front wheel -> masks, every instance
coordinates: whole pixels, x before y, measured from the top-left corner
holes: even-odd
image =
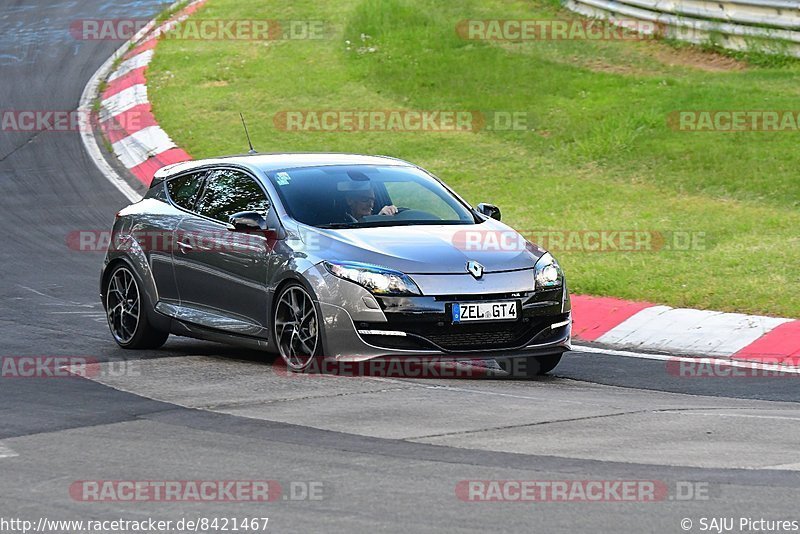
[[[163,345],[167,340],[169,333],[157,329],[150,324],[147,317],[148,300],[141,290],[138,280],[127,266],[121,265],[116,267],[106,282],[105,305],[108,323],[112,334],[118,345],[125,349],[156,349]]]
[[[310,368],[314,358],[319,356],[321,349],[319,321],[314,303],[308,292],[298,283],[291,283],[282,290],[278,298],[274,313],[274,334],[277,347],[282,358],[290,370],[296,372],[305,372]]]
[[[539,356],[523,358],[505,358],[496,360],[501,369],[509,374],[510,377],[519,378],[531,378],[547,374],[555,368],[560,362],[562,358],[562,354],[555,354],[553,355]]]

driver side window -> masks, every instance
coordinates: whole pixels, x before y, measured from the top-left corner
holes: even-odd
[[[240,171],[233,169],[221,169],[212,172],[207,181],[201,197],[194,208],[198,214],[226,223],[233,214],[244,211],[255,211],[266,215],[270,205],[267,197],[257,182],[251,177]]]

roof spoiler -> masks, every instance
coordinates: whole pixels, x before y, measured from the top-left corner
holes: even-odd
[[[170,164],[160,168],[154,174],[153,178],[151,182],[150,187],[151,188],[158,185],[171,175],[180,170],[180,167],[187,163],[190,163],[190,160],[185,162],[181,162]]]

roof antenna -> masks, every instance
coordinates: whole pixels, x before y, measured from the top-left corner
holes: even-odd
[[[249,151],[248,154],[255,154],[257,153],[252,144],[247,128],[244,118],[241,112],[240,113],[240,117],[244,128],[248,143],[249,147]]]

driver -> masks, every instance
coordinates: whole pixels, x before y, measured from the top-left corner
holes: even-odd
[[[348,191],[345,197],[347,205],[347,211],[345,215],[347,222],[361,222],[364,216],[372,215],[375,198],[375,193],[371,187],[360,191]],[[378,215],[393,216],[398,213],[398,208],[393,205],[385,205],[378,213]]]

